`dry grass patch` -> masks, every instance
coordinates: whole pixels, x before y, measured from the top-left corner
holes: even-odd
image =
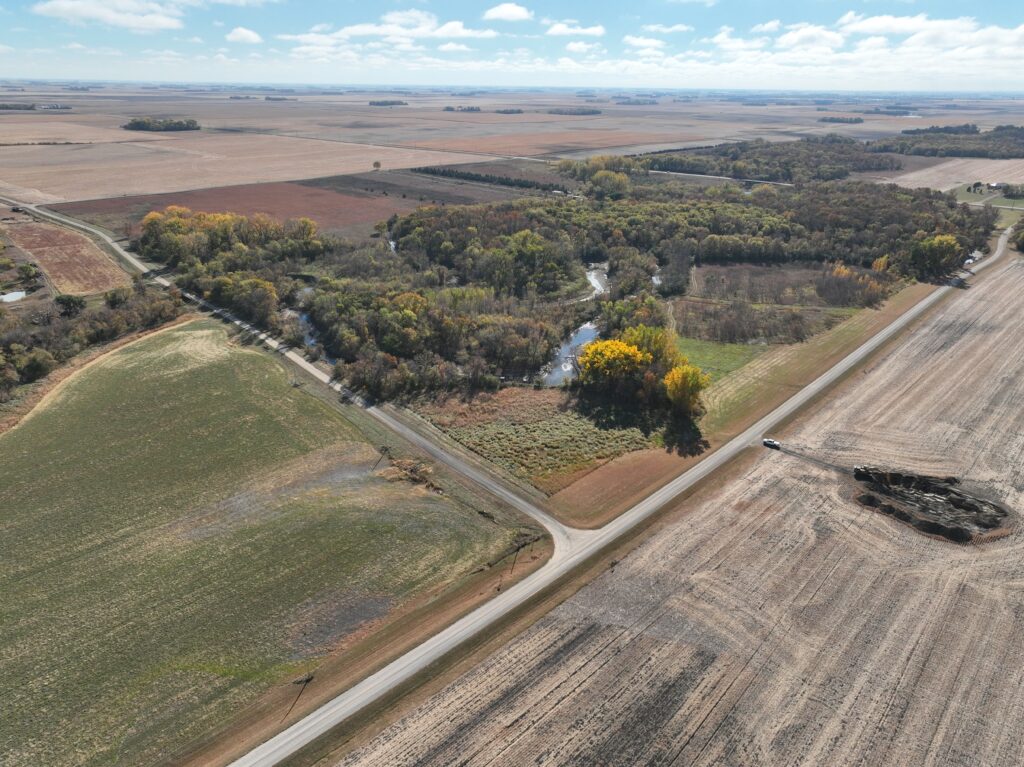
[[[121,268],[86,236],[61,227],[40,223],[20,223],[3,227],[3,231],[14,245],[24,252],[42,269],[58,293],[77,295],[90,295],[130,285],[132,281]]]

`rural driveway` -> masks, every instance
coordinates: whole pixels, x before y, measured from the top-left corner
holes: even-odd
[[[554,552],[550,560],[540,569],[303,718],[232,763],[231,767],[269,767],[280,763],[368,705],[381,698],[503,618],[642,523],[675,498],[758,442],[762,436],[813,400],[956,288],[947,285],[940,287],[791,398],[697,464],[600,529],[582,531],[565,526],[488,475],[428,439],[380,409],[366,404],[300,355],[254,327],[192,295],[185,294],[188,299],[247,330],[316,379],[363,406],[370,415],[441,462],[470,479],[544,526],[554,538]],[[40,216],[99,237],[144,274],[150,270],[99,229],[23,203],[23,207]],[[995,253],[974,266],[978,272],[1005,255],[1013,228],[1002,233]],[[166,286],[171,283],[159,277],[154,281]],[[8,204],[21,204],[1,197]]]

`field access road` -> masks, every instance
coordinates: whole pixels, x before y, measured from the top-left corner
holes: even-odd
[[[280,763],[351,716],[392,691],[471,638],[490,627],[655,514],[661,508],[755,444],[772,429],[812,401],[956,288],[947,285],[940,287],[784,403],[694,466],[600,529],[578,530],[565,526],[482,471],[474,467],[380,409],[361,401],[299,354],[245,322],[215,308],[196,296],[185,294],[188,299],[245,329],[310,375],[364,407],[370,415],[441,462],[475,482],[546,527],[554,540],[554,552],[550,560],[540,569],[303,718],[232,763],[232,767],[269,767]],[[144,273],[150,270],[99,229],[28,205],[21,205],[35,214],[101,238]],[[999,239],[995,253],[973,266],[975,273],[1005,255],[1013,228],[1007,229]],[[157,277],[156,283],[170,285],[166,279]]]
[[[472,637],[485,630],[652,516],[656,511],[749,448],[757,444],[763,435],[817,397],[956,288],[947,285],[940,287],[791,398],[690,469],[600,529],[589,531],[574,530],[557,523],[551,530],[556,543],[553,557],[539,570],[437,634],[232,763],[231,767],[270,767],[281,762],[368,705],[376,701]],[[489,488],[496,483],[372,406],[370,412],[456,470],[469,469],[469,476]],[[552,520],[550,516],[498,485],[495,493],[546,525]],[[995,253],[976,264],[975,271],[983,269],[1006,253],[1012,228],[1001,236]],[[296,354],[304,367],[322,380],[327,377]]]

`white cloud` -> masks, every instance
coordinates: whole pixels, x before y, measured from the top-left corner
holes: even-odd
[[[203,44],[204,40],[198,36],[192,36],[184,41],[194,44]]]
[[[579,26],[577,22],[554,22],[547,30],[545,34],[555,36],[592,36],[597,37],[604,36],[606,32],[605,28],[601,25],[596,25],[588,27]]]
[[[71,42],[73,43],[68,44],[62,47],[68,50],[86,50],[86,46],[80,43],[76,42]]]
[[[255,31],[242,27],[235,27],[224,37],[228,42],[248,44],[258,44],[263,42],[262,37]]]
[[[296,41],[311,45],[328,46],[353,38],[364,37],[443,38],[492,38],[498,36],[494,30],[467,28],[462,21],[449,21],[441,25],[436,15],[420,10],[391,11],[380,17],[379,23],[361,23],[343,27],[332,33],[312,32],[296,35],[279,35],[281,39]]]
[[[6,45],[0,44],[0,54],[5,54],[13,52],[14,48]]]
[[[46,0],[33,4],[31,10],[36,14],[53,17],[72,23],[82,23],[93,22],[140,32],[152,32],[164,30],[180,29],[183,25],[181,18],[183,11],[181,5],[171,2],[154,2],[150,0]]]
[[[642,30],[646,32],[665,34],[688,32],[695,30],[692,26],[680,23],[675,25],[653,24],[643,25]]]
[[[96,23],[137,32],[156,32],[184,28],[183,17],[187,9],[203,5],[203,0],[43,0],[33,4],[30,9],[37,14],[56,18],[72,24]],[[211,0],[214,4],[229,5],[239,7],[254,7],[278,0]]]
[[[732,33],[736,30],[729,26],[722,26],[717,34],[710,38],[705,38],[702,42],[712,43],[722,50],[729,52],[736,52],[754,50],[764,47],[768,41],[764,38],[747,39],[734,37]]]
[[[628,47],[643,49],[659,49],[665,46],[665,42],[658,39],[642,37],[630,35],[625,35],[623,41]]]
[[[819,25],[802,23],[788,26],[787,31],[776,40],[776,45],[783,48],[806,48],[810,47],[837,48],[844,46],[845,40],[843,35]]]
[[[483,15],[483,20],[506,21],[511,22],[532,20],[534,15],[532,11],[523,6],[513,2],[505,2],[488,9]]]
[[[447,42],[438,46],[438,50],[444,52],[468,52],[474,50],[471,48],[461,43]]]
[[[710,8],[717,4],[717,0],[667,0],[671,3],[676,4],[700,4]]]
[[[565,46],[566,50],[571,53],[581,54],[585,54],[601,50],[600,44],[596,43],[591,43],[580,41],[572,41]]]
[[[329,23],[319,23],[310,28],[309,32],[316,33],[324,33],[328,32],[332,29],[333,25]]]
[[[756,34],[773,33],[778,32],[781,28],[781,20],[775,19],[770,21],[755,25],[751,28],[751,32]]]

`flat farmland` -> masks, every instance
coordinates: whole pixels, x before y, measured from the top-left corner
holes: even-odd
[[[341,193],[302,183],[280,182],[276,183],[231,186],[163,194],[110,198],[53,205],[53,209],[103,227],[122,235],[129,226],[133,234],[139,234],[139,224],[147,213],[174,205],[205,212],[229,212],[246,215],[261,213],[280,221],[295,218],[306,217],[316,221],[322,230],[334,233],[368,235],[376,223],[387,220],[392,214],[411,212],[420,203],[397,196],[386,196],[363,192]]]
[[[927,318],[781,435],[788,452],[757,451],[721,481],[687,501],[649,540],[528,630],[342,763],[346,765],[517,765],[534,763],[616,765],[1018,765],[1024,758],[1024,689],[1020,637],[1024,627],[1024,539],[1020,527],[1024,498],[1024,352],[1019,340],[1019,317],[1024,308],[1024,262],[1012,257],[936,308]],[[963,487],[1011,508],[1011,534],[980,545],[958,545],[920,532],[855,502],[861,490],[847,470],[864,463],[905,471],[961,478]]]
[[[49,206],[55,210],[87,221],[121,235],[129,230],[138,235],[138,225],[147,213],[174,205],[207,212],[232,212],[247,215],[262,213],[281,221],[292,218],[307,217],[317,222],[322,230],[350,238],[364,238],[373,233],[375,225],[394,215],[408,213],[425,204],[468,204],[508,200],[523,196],[531,191],[436,177],[404,171],[378,171],[367,173],[284,182],[230,186],[160,194],[78,201]]]
[[[478,155],[335,142],[267,135],[196,132],[189,131],[166,141],[45,146],[4,147],[4,162],[0,174],[0,192],[24,201],[49,203],[107,197],[152,194],[228,185],[300,179],[329,174],[356,173],[370,170],[376,160],[384,169],[478,161],[484,158]]]
[[[0,676],[4,681],[4,713],[0,720],[0,760],[6,767],[160,763],[271,694],[270,720],[278,723],[299,690],[289,682],[315,669],[317,676],[303,700],[330,690],[323,664],[344,664],[349,643],[373,633],[412,600],[438,606],[441,593],[507,551],[524,529],[508,513],[490,504],[486,518],[462,490],[435,476],[437,489],[407,479],[398,462],[378,464],[378,435],[369,437],[330,405],[290,384],[286,370],[270,355],[233,344],[222,324],[207,319],[175,326],[102,356],[54,389],[18,426],[0,436],[0,593]]]
[[[13,119],[6,117],[0,121],[0,146],[8,146],[22,144],[50,144],[117,143],[174,140],[167,134],[156,133],[141,135],[118,128],[84,124],[66,120],[40,119],[37,115],[28,116],[18,115]]]
[[[986,183],[1002,182],[1016,184],[1024,183],[1024,159],[1011,159],[1007,160],[976,158],[957,158],[935,161],[936,158],[927,158],[933,161],[924,167],[912,168],[902,174],[898,172],[886,177],[890,182],[907,187],[929,187],[946,191],[951,190],[961,185],[980,181]]]
[[[0,232],[4,233],[13,245],[25,253],[27,257],[41,268],[58,293],[77,295],[91,295],[130,285],[131,281],[127,274],[88,237],[61,227],[33,222],[21,222],[0,227]]]

